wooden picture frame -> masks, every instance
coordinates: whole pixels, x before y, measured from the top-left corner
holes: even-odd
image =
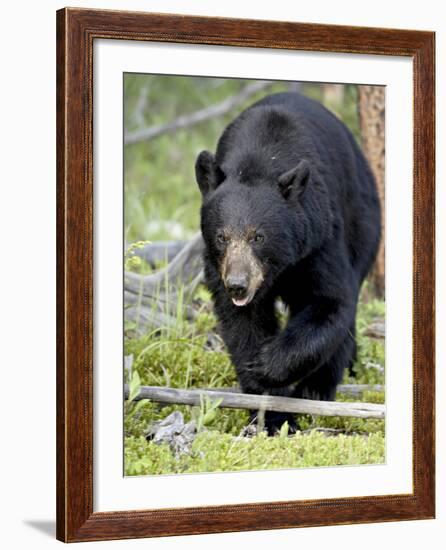
[[[434,398],[434,32],[185,16],[66,8],[57,12],[57,538],[66,542],[268,529],[433,518],[435,509]],[[150,41],[328,52],[341,52],[390,56],[407,56],[413,60],[413,118],[414,128],[413,175],[413,493],[407,494],[215,506],[174,509],[124,510],[117,512],[93,512],[93,166],[93,42],[97,39]]]

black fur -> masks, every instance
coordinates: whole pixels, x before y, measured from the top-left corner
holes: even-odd
[[[359,289],[375,258],[380,236],[380,210],[374,179],[363,155],[346,126],[318,103],[296,93],[282,93],[267,97],[246,110],[226,128],[218,143],[216,155],[206,152],[200,153],[196,165],[197,178],[203,195],[201,226],[205,244],[205,279],[213,297],[222,335],[236,368],[241,387],[245,392],[333,400],[345,368],[350,368],[355,356],[355,318]],[[225,246],[216,237],[220,229],[229,227],[241,233],[247,227],[254,227],[262,232],[264,242],[250,244],[264,271],[264,281],[251,302],[242,308],[234,305],[224,286],[219,269]],[[286,328],[280,331],[275,312],[275,301],[279,296],[289,308],[289,318]],[[293,417],[267,412],[266,423],[271,434],[286,419],[293,427]]]

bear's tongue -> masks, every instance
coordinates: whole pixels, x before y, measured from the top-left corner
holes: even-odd
[[[249,301],[249,296],[246,297],[242,299],[240,299],[232,298],[233,303],[237,306],[245,306]]]

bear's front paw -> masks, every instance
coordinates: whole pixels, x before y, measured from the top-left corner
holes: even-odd
[[[239,369],[238,374],[238,380],[241,388],[244,393],[260,395],[267,393],[267,388],[253,372],[254,364],[253,362],[244,362],[243,368]]]
[[[280,360],[280,356],[275,349],[274,339],[263,345],[256,358],[248,367],[251,375],[262,385],[266,387],[280,387],[287,384],[289,374],[283,364]]]

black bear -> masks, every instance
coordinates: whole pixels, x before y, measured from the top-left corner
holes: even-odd
[[[200,152],[196,162],[196,178],[202,194],[201,229],[205,244],[205,282],[212,294],[222,336],[232,358],[242,390],[248,393],[290,396],[333,401],[345,368],[351,367],[355,357],[355,320],[359,289],[375,258],[380,238],[380,207],[375,182],[368,164],[350,132],[343,123],[319,103],[297,93],[280,93],[266,97],[243,112],[225,129],[218,143],[215,156],[207,151]],[[265,417],[266,428],[272,435],[286,419],[293,431],[296,427],[293,415],[268,412]],[[279,297],[287,307],[289,318],[285,328],[280,329],[275,304]]]

